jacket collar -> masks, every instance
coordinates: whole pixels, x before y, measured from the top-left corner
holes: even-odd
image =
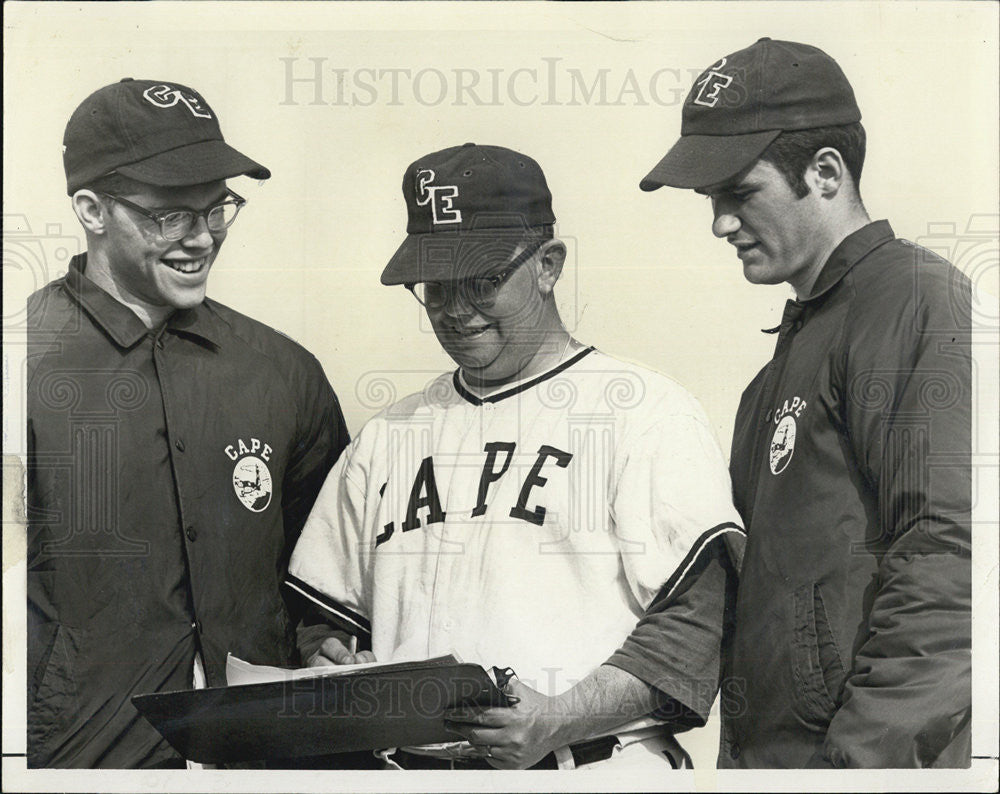
[[[86,275],[87,256],[85,252],[72,258],[65,280],[68,292],[103,330],[122,348],[131,348],[150,332],[134,312],[102,289]],[[202,339],[213,347],[217,347],[224,334],[221,322],[214,312],[204,302],[193,308],[176,311],[167,321],[165,330]]]
[[[888,221],[881,220],[870,223],[854,232],[841,241],[828,258],[816,281],[808,298],[802,300],[807,303],[813,301],[832,289],[853,267],[858,262],[876,248],[896,238]]]

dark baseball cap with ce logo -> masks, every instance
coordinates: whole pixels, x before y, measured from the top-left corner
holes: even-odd
[[[268,169],[237,151],[225,142],[215,113],[201,95],[189,87],[173,82],[125,78],[119,82],[103,87],[86,98],[73,113],[66,127],[63,143],[63,156],[69,196],[94,179],[115,172],[147,184],[170,187],[200,184],[242,175],[264,180],[271,176]]]
[[[681,137],[639,185],[642,190],[651,191],[665,185],[683,188],[700,188],[723,182],[751,165],[783,131],[845,125],[860,121],[861,115],[851,86],[838,64],[822,50],[806,44],[762,38],[750,46],[718,60],[699,76],[685,100],[682,112]]]
[[[381,284],[393,285],[430,281],[449,281],[486,273],[501,267],[511,259],[519,244],[556,222],[551,205],[552,198],[540,165],[530,157],[503,147],[467,143],[428,154],[413,162],[405,171],[402,187],[408,215],[407,236],[382,273]]]

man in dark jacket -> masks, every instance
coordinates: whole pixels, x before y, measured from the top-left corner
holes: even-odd
[[[786,304],[773,358],[747,388],[738,409],[731,456],[734,501],[745,522],[747,540],[723,688],[721,767],[897,767],[970,765],[971,691],[970,436],[971,428],[970,285],[968,279],[937,255],[895,237],[887,221],[871,222],[858,193],[866,140],[851,86],[833,59],[811,46],[764,39],[715,63],[698,78],[684,104],[681,138],[640,185],[646,191],[665,185],[694,189],[712,199],[714,234],[732,243],[750,283],[789,283],[797,296]]]
[[[65,129],[64,156],[68,193],[87,238],[87,252],[73,259],[67,273],[29,298],[28,418],[28,764],[32,767],[184,767],[184,761],[135,710],[129,699],[135,694],[224,684],[227,652],[261,664],[296,665],[294,612],[280,588],[292,547],[327,472],[349,439],[339,405],[317,359],[287,337],[204,296],[209,270],[244,202],[224,181],[240,174],[266,180],[270,171],[225,144],[214,111],[197,92],[176,83],[127,79],[94,92],[74,113]]]

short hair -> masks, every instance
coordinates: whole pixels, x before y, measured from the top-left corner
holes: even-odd
[[[860,197],[860,179],[865,158],[866,134],[860,122],[845,125],[821,127],[801,130],[783,131],[761,154],[760,159],[771,163],[783,176],[795,194],[801,199],[809,193],[804,178],[805,171],[814,154],[822,148],[831,147],[840,153],[852,178],[856,192]]]

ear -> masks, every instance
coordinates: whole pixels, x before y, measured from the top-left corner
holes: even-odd
[[[559,239],[552,239],[543,244],[539,253],[540,268],[538,274],[538,288],[542,295],[551,294],[556,283],[560,277],[567,253],[565,245]]]
[[[101,235],[105,233],[107,222],[107,211],[100,199],[92,190],[82,189],[75,192],[71,198],[73,209],[85,231],[90,234]]]
[[[805,177],[806,183],[817,190],[820,196],[831,198],[839,193],[844,187],[845,181],[850,181],[850,176],[840,152],[832,147],[824,147],[815,153],[806,170]]]

